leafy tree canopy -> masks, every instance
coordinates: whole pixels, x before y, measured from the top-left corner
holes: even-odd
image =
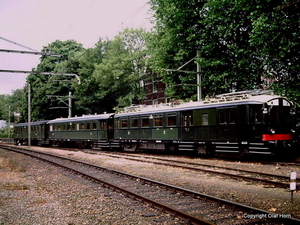
[[[299,67],[297,63],[299,55],[299,13],[299,1],[293,2],[285,0],[274,1],[268,0],[196,0],[192,1],[176,0],[151,0],[150,3],[155,14],[155,33],[150,43],[151,67],[157,71],[161,68],[176,69],[194,57],[198,48],[200,54],[196,61],[200,64],[202,73],[202,84],[204,95],[211,95],[229,91],[250,89],[263,87],[273,89],[280,94],[285,94],[296,101],[299,101]],[[169,73],[164,72],[162,77],[169,87],[188,81],[195,83],[195,76],[190,74],[182,74],[177,72]],[[185,98],[186,96],[173,90],[168,93],[176,95],[180,98]],[[196,66],[191,63],[185,69],[195,71]],[[186,91],[190,95],[194,89],[190,89],[190,92]]]
[[[63,82],[58,80],[69,80],[74,77],[57,76],[53,76],[38,74],[30,74],[27,78],[27,84],[31,84],[31,116],[32,120],[42,120],[63,117],[67,117],[68,115],[67,105],[60,101],[55,97],[49,97],[49,95],[62,96],[68,96],[69,91],[74,92],[74,89],[71,82]],[[74,61],[69,61],[69,57],[74,56],[78,52],[83,51],[82,45],[72,40],[63,41],[57,40],[56,41],[43,48],[42,52],[45,52],[53,54],[60,54],[62,57],[47,56],[43,55],[40,62],[35,70],[38,72],[50,72],[77,73],[78,65]],[[27,99],[22,110],[23,119],[27,118]],[[25,94],[27,95],[29,89],[25,87]],[[65,97],[64,101],[68,101]]]

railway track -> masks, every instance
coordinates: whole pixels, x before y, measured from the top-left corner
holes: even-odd
[[[176,167],[184,169],[193,170],[191,171],[201,172],[218,175],[225,177],[228,177],[233,179],[246,181],[263,184],[269,187],[278,187],[288,189],[290,186],[290,177],[280,175],[265,173],[246,170],[219,166],[196,163],[186,162],[178,160],[174,160],[157,157],[149,156],[143,156],[139,155],[127,154],[121,153],[123,154],[104,152],[99,152],[96,154],[104,154],[111,157],[120,158],[137,161],[156,164],[167,166]],[[296,181],[298,183],[300,182],[300,178],[297,178]]]
[[[105,168],[84,162],[50,154],[14,147],[1,147],[1,148],[21,153],[43,160],[77,174],[83,177],[115,191],[124,193],[127,196],[150,205],[158,209],[172,214],[187,221],[191,224],[253,224],[257,223],[262,224],[299,224],[300,220],[291,218],[279,218],[275,214],[251,207],[196,192],[166,184],[152,180]],[[260,215],[253,219],[249,219],[251,216]]]

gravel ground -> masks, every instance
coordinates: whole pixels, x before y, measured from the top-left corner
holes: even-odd
[[[185,224],[185,222],[179,220],[167,214],[149,208],[145,205],[135,202],[125,197],[121,194],[112,192],[99,186],[55,167],[34,159],[18,154],[5,151],[0,149],[0,225],[79,225],[124,224]]]
[[[34,159],[29,159],[24,156],[0,150],[0,225],[13,224],[127,224],[184,224],[183,222],[163,213],[147,209],[141,204],[132,205],[132,201],[117,193],[113,193],[67,173]],[[278,214],[290,214],[294,217],[300,218],[300,192],[294,192],[294,204],[291,203],[291,195],[289,191],[278,188],[267,188],[262,185],[231,180],[208,174],[190,171],[182,169],[115,158],[94,154],[88,154],[81,151],[70,151],[55,149],[50,150],[59,154],[84,160],[110,168],[119,170],[168,183],[182,187],[255,207]],[[258,165],[251,163],[237,163],[209,160],[206,162],[224,166],[228,165],[245,169],[256,169],[263,172],[285,174],[289,169],[281,168],[277,170],[274,166],[264,165]],[[196,162],[204,162],[204,159],[184,159]],[[43,148],[33,147],[42,151],[50,151]],[[153,217],[146,217],[155,213]]]

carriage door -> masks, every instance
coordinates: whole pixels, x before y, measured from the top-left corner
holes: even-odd
[[[218,109],[218,126],[217,130],[218,134],[218,140],[225,141],[235,141],[236,139],[236,128],[237,130],[236,123],[236,107],[229,107],[231,108],[226,108]]]
[[[181,113],[182,131],[182,140],[193,140],[194,137],[193,132],[193,111],[185,111]]]

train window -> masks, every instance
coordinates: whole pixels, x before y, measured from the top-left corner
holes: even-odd
[[[87,123],[86,125],[86,129],[89,130],[90,130],[90,123]]]
[[[225,119],[225,110],[221,110],[218,112],[219,124],[224,124],[226,122]]]
[[[76,123],[72,123],[71,128],[71,130],[74,130],[72,131],[76,130]]]
[[[97,129],[96,123],[94,123],[96,122],[92,123],[92,129],[95,130]]]
[[[177,125],[176,120],[176,113],[171,113],[173,114],[167,114],[167,126],[176,126]]]
[[[260,124],[262,121],[263,117],[262,110],[262,106],[260,105],[252,105],[252,107],[250,107],[250,116],[249,121],[250,119],[250,123],[255,124]]]
[[[154,115],[154,125],[155,127],[162,126],[162,115],[160,114],[156,115]]]
[[[86,124],[82,123],[80,125],[80,130],[84,130],[85,129],[85,125]]]
[[[235,124],[236,120],[236,114],[235,109],[230,109],[228,113],[228,117],[229,121],[228,119],[229,124]]]
[[[115,127],[115,129],[119,129],[120,128],[119,123],[119,119],[115,119],[114,121]]]
[[[208,125],[208,113],[202,113],[202,125]]]
[[[138,117],[131,117],[130,119],[131,125],[130,123],[131,128],[135,128],[138,127]]]
[[[107,125],[106,121],[103,121],[103,119],[100,123],[100,129],[103,130],[107,130]]]
[[[142,127],[149,127],[150,125],[150,119],[148,115],[144,116],[142,116]]]
[[[128,127],[128,123],[127,118],[122,118],[121,121],[121,128],[127,128]]]
[[[192,113],[194,112],[190,111],[184,111],[186,112],[182,112],[182,119],[181,117],[182,121],[182,125],[185,126],[193,126],[193,118]]]

